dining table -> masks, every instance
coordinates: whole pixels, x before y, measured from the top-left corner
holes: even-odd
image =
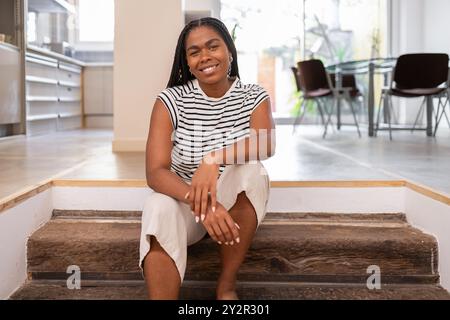
[[[330,73],[336,74],[335,75],[336,90],[341,87],[342,80],[342,76],[348,74],[358,75],[359,74],[368,74],[368,82],[366,102],[368,114],[368,135],[373,138],[374,134],[374,124],[375,102],[375,75],[383,75],[384,87],[388,87],[390,83],[391,74],[394,68],[397,59],[394,57],[386,57],[384,58],[374,58],[370,59],[346,61],[328,65],[326,66],[326,70]],[[339,130],[341,126],[340,101],[338,101],[337,114],[337,129]],[[429,126],[431,131],[432,126],[431,123]],[[383,109],[387,111],[387,107]]]

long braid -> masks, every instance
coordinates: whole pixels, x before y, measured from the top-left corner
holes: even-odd
[[[189,66],[188,68],[185,47],[185,42],[188,35],[195,28],[202,26],[209,26],[219,33],[223,39],[232,55],[233,59],[232,63],[230,77],[239,77],[239,73],[237,61],[237,52],[232,38],[223,22],[215,18],[207,17],[192,21],[186,25],[179,36],[175,52],[173,64],[170,77],[167,86],[167,88],[185,84],[190,80],[194,79],[194,77],[189,71]]]

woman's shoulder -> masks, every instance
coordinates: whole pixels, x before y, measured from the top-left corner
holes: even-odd
[[[258,84],[254,83],[250,83],[246,84],[239,80],[236,87],[244,92],[248,94],[259,94],[266,91],[264,87]]]
[[[260,96],[264,96],[268,95],[266,89],[262,86],[258,84],[254,83],[245,84],[243,83],[239,80],[237,86],[236,86],[238,90],[248,98],[253,98],[255,99]]]
[[[169,96],[174,99],[178,99],[189,94],[194,91],[194,87],[191,80],[188,83],[167,88],[162,91],[159,95],[164,95]]]

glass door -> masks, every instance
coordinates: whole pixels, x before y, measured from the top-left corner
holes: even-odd
[[[387,0],[282,0],[278,1],[264,0],[222,0],[221,17],[234,36],[238,54],[240,73],[243,82],[257,83],[265,87],[271,98],[273,113],[279,124],[296,116],[300,105],[299,100],[301,93],[297,92],[295,81],[291,67],[296,66],[298,61],[313,58],[321,59],[325,65],[345,61],[387,56]],[[303,123],[319,123],[319,119],[314,108],[309,108]],[[363,91],[367,82],[365,77],[358,77]]]

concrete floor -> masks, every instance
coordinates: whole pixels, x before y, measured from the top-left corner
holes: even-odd
[[[314,126],[300,126],[293,135],[291,126],[277,125],[277,146],[276,155],[264,162],[272,181],[392,180],[405,179],[427,186],[450,195],[450,131],[443,122],[436,138],[426,137],[425,132],[394,131],[394,141],[389,141],[388,132],[381,132],[377,138],[369,138],[363,130],[363,138],[358,138],[354,128],[344,128],[338,132],[330,132],[325,140],[321,138],[322,128]],[[83,179],[145,179],[144,153],[112,153],[111,146],[112,132],[105,130],[75,130],[28,138],[22,137],[0,141],[0,200],[25,188],[37,185],[50,178]]]

